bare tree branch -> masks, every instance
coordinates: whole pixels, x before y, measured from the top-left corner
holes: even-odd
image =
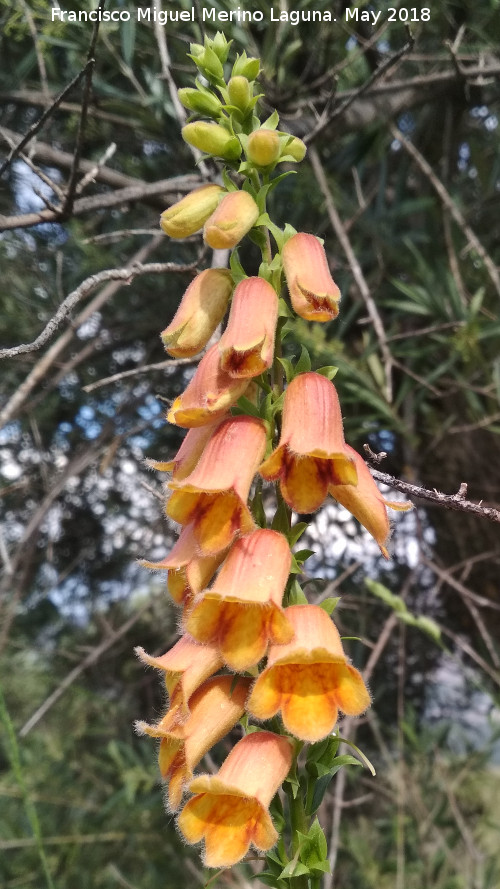
[[[185,273],[190,271],[194,271],[196,264],[180,265],[173,263],[151,263],[144,265],[140,262],[127,267],[104,270],[91,276],[83,281],[72,293],[67,296],[55,314],[49,321],[44,329],[32,343],[20,345],[5,349],[0,349],[0,358],[14,357],[35,351],[42,347],[50,338],[61,323],[78,303],[106,281],[122,281],[127,285],[131,283],[135,277],[150,274],[165,274],[171,272]]]
[[[374,469],[370,470],[375,479],[405,494],[437,504],[448,509],[470,513],[500,524],[500,510],[489,506],[483,506],[481,502],[478,503],[466,500],[467,485],[463,482],[456,494],[446,494],[433,490],[429,490],[417,485],[410,483]]]

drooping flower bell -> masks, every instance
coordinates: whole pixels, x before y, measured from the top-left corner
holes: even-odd
[[[299,739],[310,742],[316,742],[330,733],[336,724],[339,709],[349,716],[361,715],[370,704],[370,697],[359,671],[348,663],[337,628],[326,612],[317,605],[297,605],[286,608],[286,614],[295,631],[294,639],[288,644],[270,647],[266,667],[257,679],[247,704],[247,711],[258,719],[268,720],[280,712],[286,729]]]
[[[266,653],[269,642],[279,645],[290,641],[293,635],[293,629],[287,619],[287,612],[281,608],[282,600],[291,565],[291,555],[287,539],[275,530],[259,529],[236,541],[211,588],[196,596],[185,623],[186,629],[196,640],[216,645],[225,663],[236,671],[244,671],[257,664]]]
[[[295,377],[285,391],[281,436],[278,446],[260,468],[259,472],[266,480],[279,481],[283,498],[291,508],[300,513],[309,513],[318,509],[326,497],[330,486],[356,485],[357,477],[355,462],[345,443],[339,402],[335,387],[326,377],[312,371]]]
[[[276,843],[278,836],[268,810],[271,800],[288,773],[292,760],[292,745],[290,739],[268,732],[254,732],[241,739],[234,747],[216,775],[204,775],[194,778],[189,785],[189,791],[195,795],[186,803],[178,819],[180,831],[189,843],[205,842],[204,860],[207,867],[230,867],[242,859],[252,845],[259,850],[268,850]]]
[[[251,277],[240,281],[234,292],[227,326],[218,344],[222,369],[234,378],[245,378],[257,376],[270,367],[273,361],[275,336],[278,313],[278,298],[272,286],[261,277]]]
[[[183,722],[168,712],[156,725],[149,725],[143,722],[136,723],[136,731],[161,739],[159,751],[159,764],[162,778],[169,782],[168,794],[169,808],[173,812],[179,808],[184,787],[193,778],[193,770],[207,752],[230,731],[243,714],[251,680],[241,677],[237,679],[232,675],[224,675],[211,678],[204,682],[193,694],[189,700],[190,716]]]
[[[210,184],[196,189],[171,206],[161,214],[160,223],[162,230],[171,237],[177,239],[186,238],[200,230],[217,206],[224,190],[220,185]]]
[[[388,560],[389,554],[386,546],[390,535],[390,528],[387,507],[400,511],[406,511],[413,508],[413,503],[405,501],[387,501],[378,488],[364,460],[354,449],[347,445],[347,451],[355,462],[358,479],[356,487],[349,485],[345,486],[331,485],[330,490],[331,495],[350,512],[364,526],[377,542],[384,557]]]
[[[263,422],[256,418],[243,415],[224,420],[217,428],[206,445],[194,470],[182,480],[172,480],[170,487],[173,492],[166,506],[167,515],[182,525],[192,524],[200,555],[213,555],[227,548],[236,537],[254,531],[255,525],[247,504],[248,495],[253,478],[265,452],[266,434]]]
[[[171,322],[161,333],[161,338],[166,350],[174,357],[192,357],[202,350],[225,315],[233,287],[232,275],[228,269],[218,268],[205,270],[196,276],[183,295],[181,302]]]
[[[225,415],[229,409],[245,391],[249,381],[245,379],[237,379],[228,374],[221,368],[218,344],[216,343],[208,351],[201,360],[192,379],[182,394],[175,399],[167,415],[167,421],[185,428],[200,426],[211,423]]]
[[[200,645],[187,636],[182,636],[175,645],[164,654],[158,657],[150,656],[140,647],[136,647],[135,652],[142,662],[163,672],[167,691],[169,696],[169,708],[170,718],[175,717],[181,721],[185,721],[189,716],[190,712],[188,703],[191,696],[202,683],[220,669],[222,661],[216,647],[208,645]]]
[[[159,471],[172,473],[172,479],[180,480],[186,477],[195,467],[202,453],[205,446],[215,430],[220,425],[221,419],[203,426],[190,428],[185,435],[180,447],[175,456],[169,460],[165,461],[160,461],[148,459],[145,461],[148,468]]]
[[[336,318],[339,311],[340,291],[331,276],[324,248],[316,237],[310,234],[298,233],[290,238],[283,246],[282,257],[284,270],[293,308],[298,315],[306,320],[325,322]]]
[[[167,570],[167,584],[168,590],[176,604],[189,608],[195,595],[205,589],[225,556],[225,551],[206,556],[200,555],[192,523],[183,528],[177,541],[167,557],[157,562],[153,562],[146,560],[140,560],[139,564],[143,567],[156,571],[161,570]]]
[[[204,227],[204,241],[213,249],[233,249],[251,229],[259,216],[259,209],[255,201],[248,192],[242,190],[230,192],[226,194],[213,213],[207,220]]]

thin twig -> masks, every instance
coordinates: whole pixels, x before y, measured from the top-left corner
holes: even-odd
[[[350,106],[361,96],[368,91],[373,84],[378,80],[404,56],[412,49],[414,42],[408,28],[409,40],[397,51],[388,58],[368,77],[364,83],[349,96],[336,108],[328,115],[321,115],[320,119],[311,132],[304,136],[304,140],[308,145],[331,124],[335,120],[345,113]]]
[[[477,516],[486,518],[493,522],[500,523],[500,510],[493,507],[483,506],[481,502],[477,503],[465,499],[464,489],[467,490],[467,486],[463,482],[456,494],[445,494],[435,490],[429,490],[417,485],[410,483],[374,469],[370,469],[373,477],[377,480],[408,495],[432,502],[453,510],[471,513]]]
[[[393,138],[397,140],[414,161],[429,182],[447,210],[462,231],[470,246],[474,248],[484,265],[490,279],[494,286],[498,296],[500,296],[500,275],[497,267],[480,240],[469,225],[451,196],[443,184],[436,175],[432,168],[413,143],[406,138],[395,125],[391,125],[390,130]]]
[[[334,204],[323,167],[316,148],[312,145],[308,155],[316,178],[325,200],[328,217],[345,254],[358,288],[371,320],[377,337],[384,360],[385,384],[385,396],[389,404],[392,402],[392,384],[391,371],[393,363],[393,359],[387,344],[387,338],[380,315],[350,241]]]
[[[55,332],[64,319],[68,317],[75,306],[102,284],[107,281],[121,281],[128,285],[138,276],[150,274],[166,274],[170,272],[184,273],[194,271],[195,264],[181,265],[170,263],[136,263],[128,267],[104,270],[93,275],[86,279],[71,293],[67,296],[55,314],[46,325],[44,329],[34,341],[28,344],[22,344],[10,348],[0,349],[0,358],[10,358],[36,351],[44,345]]]
[[[71,215],[75,197],[79,164],[82,149],[93,74],[95,66],[94,53],[98,37],[100,21],[99,22],[100,13],[105,4],[105,0],[99,1],[96,20],[94,24],[87,56],[87,63],[79,117],[78,127],[72,165],[67,188],[67,192],[61,215],[63,219],[68,219]]]
[[[83,68],[72,80],[54,100],[50,106],[44,111],[36,123],[32,125],[28,131],[15,148],[12,149],[4,163],[0,168],[0,177],[12,161],[17,155],[43,126],[45,122],[54,112],[62,100],[79,82],[85,74],[91,62],[87,62]]]
[[[83,391],[88,393],[104,386],[112,384],[122,379],[134,376],[154,370],[161,370],[170,367],[182,365],[190,365],[198,362],[200,356],[196,356],[192,358],[185,358],[167,359],[163,361],[131,369],[121,372],[87,385],[83,387]]]
[[[100,309],[123,285],[119,280],[110,283],[99,292],[82,311],[75,320],[73,327],[66,329],[40,359],[25,379],[13,394],[7,404],[0,413],[0,428],[14,416],[21,408],[33,390],[45,376],[48,370],[71,341],[75,335],[76,329],[94,313]],[[139,250],[131,259],[131,266],[137,263],[143,263],[163,240],[163,235],[159,234]]]

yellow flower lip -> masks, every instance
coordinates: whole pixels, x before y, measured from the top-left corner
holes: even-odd
[[[258,719],[268,720],[280,712],[286,729],[301,740],[312,742],[320,740],[332,731],[337,720],[339,709],[351,716],[360,715],[370,705],[370,697],[360,673],[347,662],[337,628],[323,609],[314,605],[289,606],[286,611],[287,617],[295,630],[292,642],[279,646],[272,645],[269,650],[267,666],[257,679],[247,703],[247,710]]]
[[[222,765],[217,775],[204,775],[194,778],[189,785],[189,791],[195,795],[187,802],[178,819],[179,829],[189,843],[205,842],[205,864],[209,867],[229,867],[242,859],[252,845],[261,850],[269,850],[279,838],[268,812],[269,804],[290,769],[292,758],[292,745],[289,739],[269,732],[255,732],[244,737],[236,744]]]
[[[324,248],[315,236],[305,233],[297,233],[286,242],[282,251],[283,266],[293,308],[298,315],[306,320],[325,322],[337,317],[339,310],[340,292],[330,273]]]

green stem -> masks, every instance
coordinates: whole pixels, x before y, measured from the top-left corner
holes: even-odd
[[[291,840],[290,859],[298,857],[300,844],[298,833],[308,834],[309,829],[309,820],[306,815],[300,790],[294,799],[292,786],[287,783],[286,787],[289,809],[291,829]],[[309,879],[307,875],[293,877],[293,885],[294,889],[309,889]]]

